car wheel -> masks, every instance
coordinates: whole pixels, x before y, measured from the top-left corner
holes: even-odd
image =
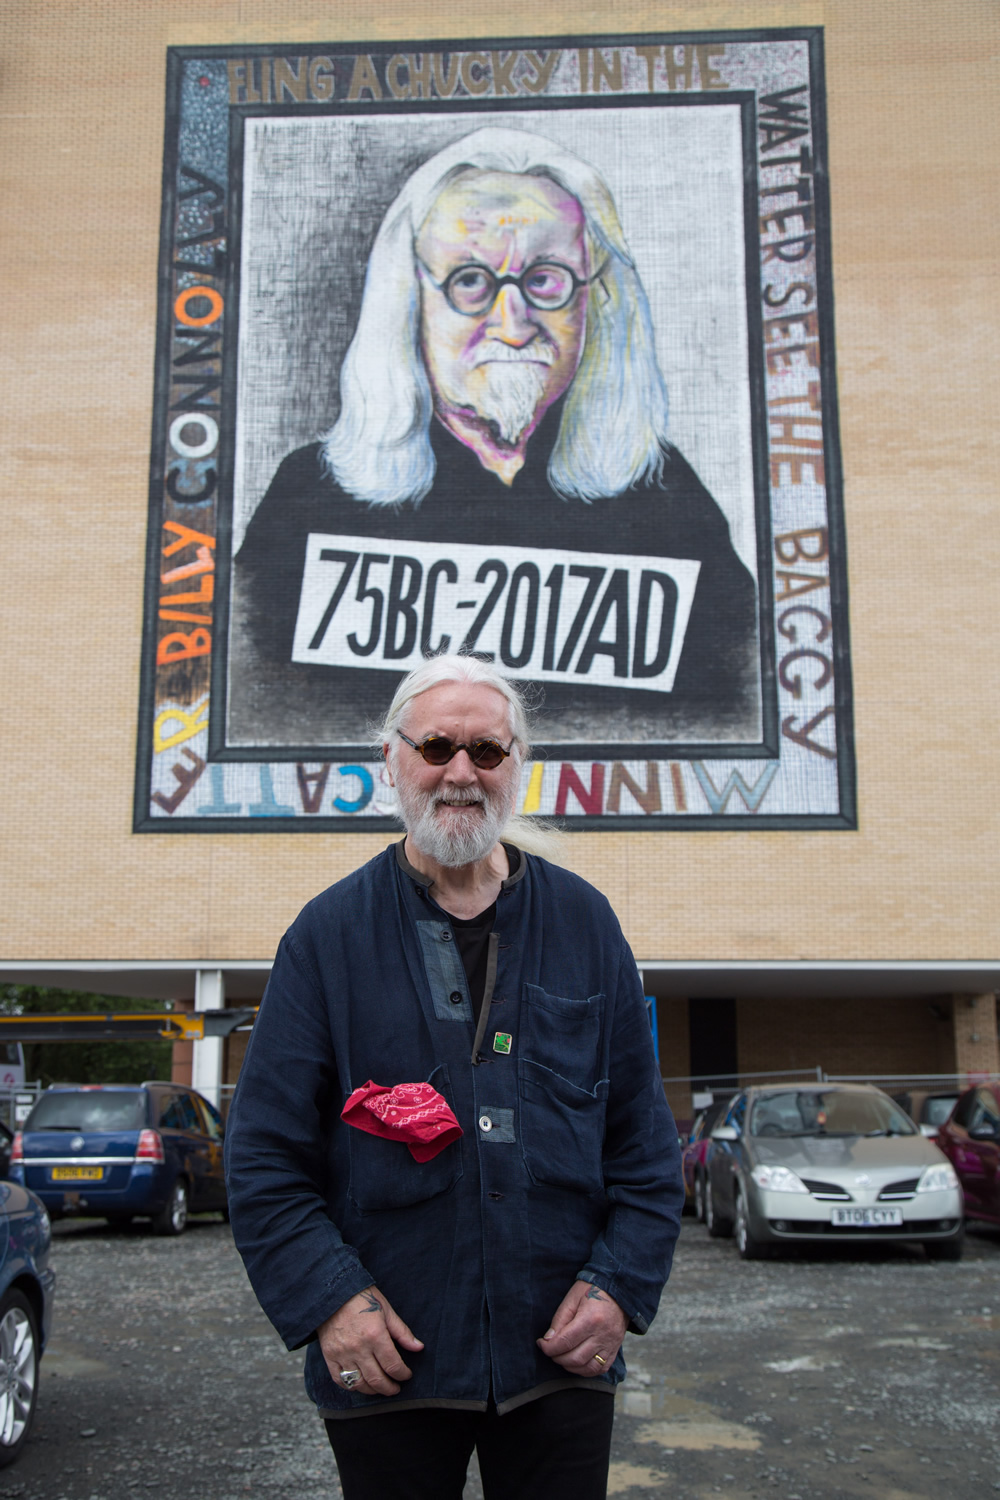
[[[964,1250],[964,1229],[956,1236],[947,1240],[924,1241],[925,1252],[928,1259],[934,1261],[957,1262],[962,1259]]]
[[[698,1222],[705,1222],[705,1184],[701,1173],[696,1173],[694,1181],[694,1188],[693,1195],[695,1216]]]
[[[710,1175],[705,1181],[705,1222],[710,1236],[716,1238],[730,1237],[733,1228],[732,1221],[720,1215],[716,1206]]]
[[[178,1236],[185,1230],[188,1216],[188,1192],[186,1182],[179,1177],[175,1180],[168,1202],[162,1211],[153,1217],[152,1223],[155,1232],[162,1236]]]
[[[8,1465],[17,1459],[28,1437],[37,1399],[39,1343],[35,1314],[26,1297],[17,1289],[10,1289],[0,1302],[0,1467]]]
[[[743,1260],[755,1260],[767,1258],[770,1249],[752,1233],[749,1221],[749,1216],[744,1192],[741,1190],[737,1193],[736,1202],[735,1235],[740,1256]]]

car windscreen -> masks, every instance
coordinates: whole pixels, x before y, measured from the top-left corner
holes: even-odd
[[[953,1110],[957,1097],[956,1095],[930,1096],[924,1103],[921,1112],[921,1123],[936,1126],[944,1124],[949,1118]]]
[[[146,1123],[145,1094],[132,1090],[92,1091],[91,1090],[53,1092],[43,1095],[30,1114],[24,1128],[26,1132],[41,1130],[109,1131],[142,1129]]]
[[[906,1114],[886,1096],[865,1091],[804,1089],[783,1091],[759,1096],[754,1103],[750,1123],[750,1135],[759,1137],[912,1135],[918,1133]]]

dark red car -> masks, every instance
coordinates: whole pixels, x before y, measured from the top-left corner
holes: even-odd
[[[959,1098],[948,1120],[939,1127],[935,1142],[949,1159],[962,1185],[966,1217],[1000,1225],[1000,1083],[983,1083],[967,1090]]]
[[[685,1207],[692,1205],[698,1221],[704,1221],[706,1166],[706,1154],[711,1138],[711,1132],[728,1105],[731,1095],[727,1094],[724,1098],[715,1101],[696,1115],[688,1141],[682,1152],[682,1166],[685,1188]]]

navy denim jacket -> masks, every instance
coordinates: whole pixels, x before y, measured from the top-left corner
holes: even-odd
[[[677,1137],[655,1065],[638,970],[608,902],[586,881],[525,854],[499,894],[479,1035],[450,921],[398,849],[389,849],[308,904],[282,940],[240,1075],[226,1132],[229,1201],[234,1235],[259,1301],[289,1349],[308,1343],[305,1384],[321,1411],[432,1404],[482,1409],[491,1391],[501,1412],[557,1386],[577,1383],[535,1346],[575,1278],[596,1284],[622,1305],[634,1332],[647,1330],[669,1271],[683,1198]],[[332,1382],[315,1338],[316,1328],[350,1297],[375,1283],[426,1347],[405,1359],[414,1374],[393,1399],[350,1395]],[[339,1119],[346,1096],[370,1079],[384,1085],[425,1079],[447,1099],[465,1133],[430,1162],[416,1163],[405,1145],[363,1133]],[[588,1385],[613,1388],[625,1373],[622,1358]],[[511,1034],[510,1053],[493,1050],[496,1032]]]

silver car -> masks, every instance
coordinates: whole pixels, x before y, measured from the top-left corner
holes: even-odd
[[[963,1211],[960,1184],[947,1158],[888,1096],[870,1085],[816,1084],[756,1087],[736,1095],[726,1115],[713,1130],[707,1159],[706,1220],[711,1236],[735,1235],[743,1259],[763,1258],[782,1243],[920,1241],[931,1259],[960,1260],[963,1246]]]

